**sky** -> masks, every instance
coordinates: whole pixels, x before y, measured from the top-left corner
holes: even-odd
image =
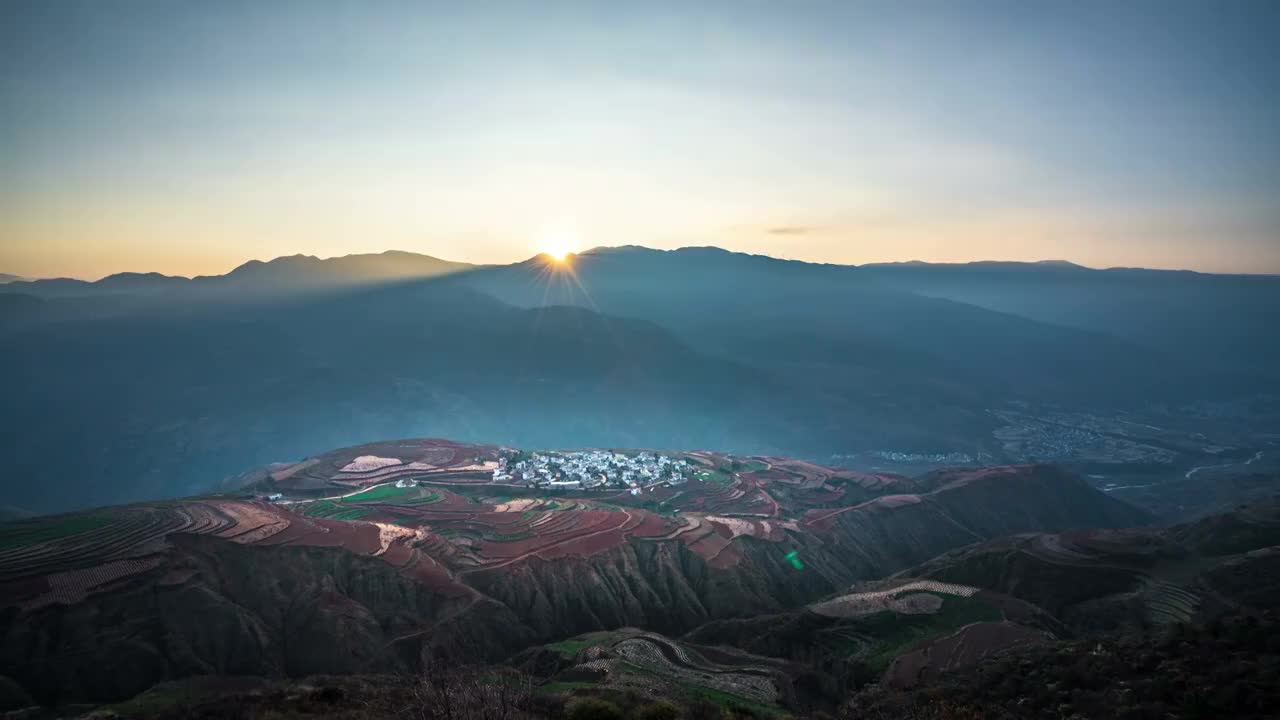
[[[481,263],[521,261],[549,245],[717,246],[781,257],[836,263],[1063,259],[1086,264],[1280,274],[1280,1],[955,2],[450,2],[7,0],[0,4],[0,271],[30,277],[97,277],[125,270],[185,275],[224,273],[244,261],[300,253],[327,256],[398,249]]]

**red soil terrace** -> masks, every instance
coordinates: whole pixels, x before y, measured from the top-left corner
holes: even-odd
[[[887,510],[920,501],[918,480],[863,474],[778,458],[737,459],[714,453],[690,453],[683,455],[719,478],[650,487],[636,495],[621,490],[562,492],[551,496],[509,483],[493,483],[491,469],[507,451],[496,446],[469,445],[442,440],[408,440],[373,444],[336,451],[292,465],[271,465],[258,487],[287,495],[280,503],[230,498],[209,498],[120,507],[8,525],[31,539],[0,546],[0,606],[38,607],[76,602],[90,594],[154,572],[160,582],[182,582],[163,562],[178,534],[206,535],[247,546],[337,547],[382,561],[448,595],[474,594],[464,575],[526,561],[548,561],[593,555],[632,542],[680,542],[714,568],[728,568],[741,561],[745,542],[784,542],[792,531],[829,529],[833,518],[856,507],[877,506]],[[353,504],[364,513],[354,521],[305,517],[307,503],[324,498],[331,504],[359,490],[407,479],[424,486],[413,490],[413,502],[398,502],[395,494]],[[932,484],[967,481],[967,475],[932,480]]]

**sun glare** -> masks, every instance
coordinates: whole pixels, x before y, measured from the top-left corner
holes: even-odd
[[[567,245],[558,243],[549,243],[544,248],[543,253],[547,255],[558,262],[563,262],[572,250]]]
[[[577,246],[575,233],[561,230],[544,234],[540,241],[541,252],[558,262],[564,262],[569,255],[574,252]]]

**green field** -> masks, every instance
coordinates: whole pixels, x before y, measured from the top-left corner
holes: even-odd
[[[349,521],[358,519],[373,513],[374,509],[357,507],[346,507],[331,500],[320,500],[307,505],[303,514],[308,517],[326,518]]]
[[[433,503],[441,500],[441,495],[437,492],[417,487],[401,488],[391,484],[376,487],[352,495],[334,500],[318,500],[307,504],[303,511],[304,516],[330,518],[344,520],[353,520],[371,514],[374,510],[358,507],[362,504],[373,503],[384,503],[400,505],[417,505]]]
[[[374,511],[370,509],[358,508],[346,509],[329,516],[332,519],[350,521],[357,520],[365,516],[372,514]]]
[[[571,659],[576,656],[578,652],[593,645],[597,644],[598,640],[586,639],[571,639],[549,644],[546,647],[551,650],[558,652],[567,659]]]
[[[723,485],[730,485],[733,481],[733,477],[728,473],[719,469],[703,469],[694,472],[693,477],[698,480],[702,481],[713,482]]]
[[[412,505],[429,504],[441,500],[440,494],[433,491],[428,491],[428,493],[421,497],[408,499],[398,504]]]
[[[374,487],[354,495],[342,498],[340,502],[347,503],[380,502],[388,502],[417,491],[416,487],[401,488],[393,484],[387,484]]]
[[[678,682],[677,685],[690,696],[704,698],[721,706],[732,709],[744,708],[760,715],[771,717],[780,717],[786,714],[785,710],[779,706],[766,704],[716,689],[685,682]]]
[[[558,652],[568,658],[572,658],[582,649],[596,645],[609,644],[618,638],[619,634],[613,631],[597,631],[569,638],[545,645],[547,649]]]
[[[334,502],[329,500],[319,500],[307,504],[303,510],[304,516],[311,517],[326,517],[339,511],[338,505]]]
[[[10,523],[0,527],[0,550],[44,542],[93,530],[110,524],[110,518],[91,515],[71,515],[28,521]]]
[[[597,687],[596,683],[577,681],[558,681],[556,682],[550,682],[537,687],[536,692],[550,694],[555,694],[578,689],[592,689]]]
[[[749,472],[758,472],[766,470],[768,466],[766,463],[758,460],[751,460],[745,463],[745,469]]]

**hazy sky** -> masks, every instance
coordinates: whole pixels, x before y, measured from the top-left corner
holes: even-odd
[[[1280,2],[1073,1],[832,3],[774,2],[429,3],[425,2],[160,2],[5,0],[0,5],[0,273],[94,277],[126,269],[187,275],[224,272],[247,259],[299,253],[327,256],[395,248],[478,262],[509,262],[534,254],[550,235],[571,235],[579,247],[633,243],[659,247],[710,244],[785,257],[847,263],[889,260],[1066,259],[1098,266],[1131,265],[1280,273]]]

